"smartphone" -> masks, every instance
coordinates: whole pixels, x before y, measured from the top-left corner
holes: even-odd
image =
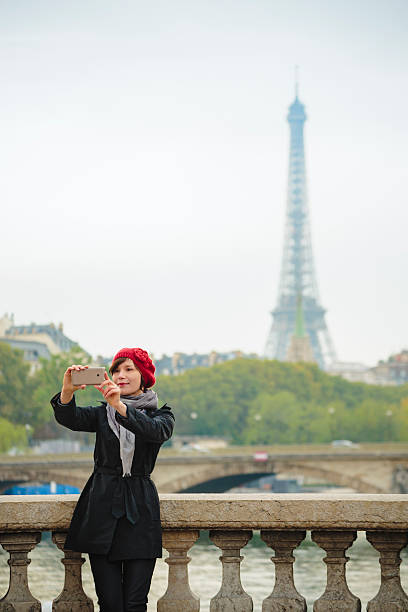
[[[99,384],[104,381],[105,367],[90,367],[83,370],[75,370],[71,372],[71,380],[74,385],[94,385]]]

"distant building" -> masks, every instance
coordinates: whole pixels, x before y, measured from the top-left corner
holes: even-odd
[[[38,362],[40,358],[50,359],[51,353],[45,343],[38,342],[34,341],[29,341],[11,338],[1,338],[0,336],[0,341],[6,343],[13,348],[23,351],[25,360],[34,363]]]
[[[387,384],[386,381],[379,381],[370,367],[364,364],[356,362],[333,362],[326,370],[327,373],[334,376],[339,376],[350,382],[363,382],[367,384]]]
[[[14,316],[13,314],[9,315],[7,312],[3,317],[0,318],[0,337],[3,337],[8,329],[12,326],[14,325]]]
[[[358,363],[353,363],[335,362],[327,369],[327,373],[340,376],[351,382],[363,382],[368,384],[383,385],[393,385],[408,384],[408,350],[402,350],[400,353],[390,356],[387,361],[379,361],[376,366],[371,367]]]
[[[164,355],[159,359],[154,360],[156,367],[156,374],[176,375],[198,367],[210,367],[216,364],[232,360],[240,357],[253,358],[258,358],[257,354],[245,354],[240,351],[235,351],[224,353],[213,352],[206,354],[187,354],[178,352],[170,356]]]
[[[57,327],[53,324],[38,325],[32,322],[30,325],[14,326],[14,316],[6,314],[0,318],[0,341],[6,343],[13,348],[21,349],[24,354],[24,359],[30,363],[32,372],[38,369],[40,365],[40,358],[50,359],[51,355],[58,354],[62,352],[67,352],[77,344],[64,335],[62,322]]]
[[[386,362],[380,360],[378,363],[372,370],[378,378],[383,378],[387,380],[389,384],[399,385],[408,383],[408,350],[404,349],[399,353],[390,356]]]

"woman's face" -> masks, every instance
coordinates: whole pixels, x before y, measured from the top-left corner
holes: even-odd
[[[137,369],[132,360],[128,359],[118,365],[112,374],[112,378],[115,384],[117,384],[120,388],[120,394],[125,396],[132,395],[137,395],[143,392],[140,388],[141,382],[141,375],[139,370]]]

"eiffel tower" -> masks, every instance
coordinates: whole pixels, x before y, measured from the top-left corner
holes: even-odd
[[[287,204],[283,256],[277,305],[271,313],[273,318],[265,349],[264,357],[286,361],[290,340],[295,330],[297,305],[300,299],[303,306],[303,313],[306,332],[309,336],[315,360],[322,369],[337,359],[325,320],[325,310],[320,304],[313,259],[307,199],[303,128],[306,120],[305,108],[298,98],[298,83],[296,77],[295,99],[289,108],[287,119],[290,127],[290,147]]]

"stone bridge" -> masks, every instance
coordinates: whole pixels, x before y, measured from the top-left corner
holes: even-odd
[[[250,454],[235,455],[175,456],[158,458],[153,477],[159,491],[165,493],[173,493],[185,491],[193,491],[200,485],[207,483],[207,490],[222,492],[238,484],[268,474],[273,474],[290,477],[311,477],[319,481],[350,488],[359,493],[408,493],[408,453],[394,452],[365,452],[355,451],[326,453],[314,452],[302,454],[292,453],[269,454],[265,461],[258,461]],[[40,481],[46,482],[53,481],[82,488],[92,470],[93,464],[91,460],[77,459],[48,461],[42,458],[0,463],[0,493],[13,484]]]

